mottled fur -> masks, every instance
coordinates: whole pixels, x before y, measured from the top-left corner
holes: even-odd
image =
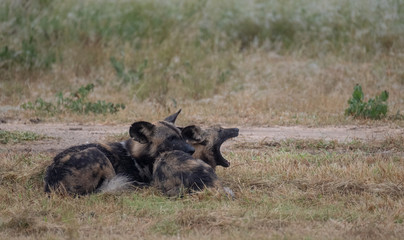
[[[179,150],[190,153],[194,153],[194,148],[183,140],[180,130],[174,126],[175,119],[179,112],[163,120],[154,124],[146,122],[137,122],[133,123],[129,130],[131,138],[123,142],[117,142],[105,144],[95,143],[76,146],[69,148],[55,156],[53,163],[47,169],[45,179],[45,192],[58,191],[63,193],[76,194],[81,195],[99,191],[105,189],[112,190],[105,184],[117,185],[117,182],[121,182],[122,186],[128,184],[121,181],[123,178],[137,186],[149,185],[152,177],[153,164],[157,156],[166,151]],[[121,177],[119,181],[112,181],[117,175]]]
[[[202,160],[193,158],[191,155],[181,151],[169,151],[171,152],[166,152],[161,155],[156,162],[153,174],[153,184],[167,196],[181,196],[183,194],[201,190],[205,187],[216,187],[220,185],[218,178],[213,169]]]
[[[234,196],[229,188],[222,188],[221,184],[215,172],[215,167],[219,165],[227,167],[231,164],[225,159],[224,159],[220,152],[220,147],[225,140],[238,136],[238,128],[228,129],[224,129],[220,127],[214,127],[204,130],[194,126],[190,126],[182,129],[183,137],[197,149],[192,156],[187,153],[179,151],[172,151],[161,154],[157,159],[154,165],[153,172],[153,185],[168,196],[182,196],[183,194],[201,190],[206,187],[210,187],[224,190],[228,195]]]

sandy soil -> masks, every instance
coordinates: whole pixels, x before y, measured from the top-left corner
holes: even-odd
[[[0,130],[17,131],[30,131],[51,137],[44,140],[14,144],[0,145],[0,151],[15,150],[19,150],[41,152],[57,152],[70,146],[92,142],[99,142],[106,141],[107,138],[115,135],[124,133],[129,130],[127,125],[90,125],[68,124],[58,124],[40,123],[36,124],[10,123],[0,123]],[[266,128],[252,127],[240,127],[240,136],[233,140],[226,142],[225,146],[235,143],[269,141],[278,141],[284,139],[313,139],[336,140],[340,142],[351,141],[355,139],[363,141],[373,141],[404,134],[404,129],[400,128],[394,129],[387,127],[347,126],[339,127],[323,127],[319,128],[299,126],[292,126],[290,127],[280,126]]]

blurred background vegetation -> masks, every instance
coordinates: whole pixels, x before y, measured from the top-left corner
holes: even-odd
[[[308,115],[321,116],[342,115],[354,85],[359,82],[373,95],[383,90],[390,91],[391,111],[403,110],[404,80],[403,60],[404,56],[404,0],[303,0],[299,1],[281,0],[253,1],[231,0],[216,1],[154,0],[147,1],[101,0],[4,0],[0,2],[0,105],[14,109],[21,110],[20,105],[38,98],[51,99],[59,92],[75,92],[79,87],[95,83],[94,98],[126,104],[130,108],[146,102],[162,107],[168,111],[190,102],[201,109],[207,101],[213,110],[233,111],[239,117],[244,110],[254,115],[258,112],[272,112],[256,122],[246,121],[251,124],[264,124],[271,120],[280,120],[280,115],[295,116],[306,120]],[[211,106],[211,102],[228,106],[220,109]]]

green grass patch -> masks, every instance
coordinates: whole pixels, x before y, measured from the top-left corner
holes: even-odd
[[[19,131],[10,131],[0,130],[0,143],[3,144],[14,143],[18,143],[26,141],[35,141],[45,139],[49,137],[43,135],[28,131],[23,131],[25,132]]]

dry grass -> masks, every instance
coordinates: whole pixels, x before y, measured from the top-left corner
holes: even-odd
[[[97,194],[76,198],[52,195],[48,197],[42,191],[43,174],[45,167],[51,160],[52,156],[47,154],[30,153],[2,152],[0,158],[0,199],[0,237],[22,239],[32,238],[121,239],[125,238],[168,239],[179,238],[202,239],[243,239],[253,237],[259,239],[276,239],[280,238],[293,239],[322,239],[326,238],[337,239],[377,239],[381,237],[389,239],[399,239],[404,233],[404,189],[402,140],[398,139],[391,139],[384,142],[396,142],[395,146],[376,148],[364,142],[357,143],[355,148],[347,148],[343,143],[325,144],[319,141],[288,140],[277,144],[264,144],[260,146],[234,146],[224,153],[233,165],[228,169],[218,168],[218,174],[226,186],[232,188],[236,195],[236,199],[232,201],[213,192],[207,191],[180,199],[166,199],[154,188],[131,191],[113,195],[107,194]],[[388,150],[390,154],[382,154]]]
[[[107,1],[34,1],[21,5],[8,0],[1,3],[1,27],[4,43],[0,48],[0,120],[28,118],[39,118],[44,121],[62,121],[126,123],[138,118],[156,120],[180,108],[184,108],[186,122],[211,124],[216,123],[246,125],[334,125],[364,123],[369,124],[386,124],[385,121],[356,121],[343,115],[355,83],[361,84],[367,98],[372,97],[384,90],[390,92],[388,116],[404,112],[404,73],[402,68],[404,39],[402,34],[403,24],[402,3],[398,1],[366,1],[362,2],[311,0],[285,3],[276,0],[264,2],[229,0],[219,3],[211,1],[185,1],[177,0],[170,2],[155,0],[145,3],[141,1],[111,3]],[[24,111],[18,106],[39,97],[50,102],[59,91],[66,95],[89,83],[95,83],[95,90],[89,99],[125,104],[127,108],[115,115],[99,116],[88,115],[84,116],[68,112],[53,114]],[[122,66],[122,73],[118,74],[110,59],[115,58]],[[403,126],[404,117],[398,115],[397,120],[387,122],[392,125]]]
[[[404,103],[401,98],[404,94],[404,89],[400,74],[399,64],[404,60],[399,57],[377,58],[364,63],[346,62],[332,62],[332,60],[283,57],[259,52],[254,53],[239,53],[241,59],[237,64],[237,73],[234,77],[234,84],[229,83],[218,87],[218,95],[208,98],[197,100],[176,96],[177,90],[173,90],[172,97],[170,94],[163,99],[153,98],[141,101],[134,99],[132,95],[127,95],[124,90],[105,85],[96,85],[95,90],[91,97],[94,101],[100,99],[110,102],[126,104],[126,109],[112,115],[80,115],[69,113],[62,113],[55,116],[46,116],[33,112],[20,110],[2,111],[4,118],[18,119],[22,117],[27,118],[39,118],[44,121],[65,121],[111,123],[127,123],[139,118],[157,120],[182,107],[184,113],[182,117],[185,123],[201,123],[207,125],[218,123],[230,125],[305,125],[314,126],[356,124],[388,124],[394,126],[403,126],[403,118],[396,120],[383,120],[379,121],[355,120],[344,116],[344,111],[348,106],[347,101],[352,93],[355,83],[361,83],[367,97],[373,97],[386,88],[390,93],[388,115],[392,116],[398,112],[403,113]],[[47,96],[48,101],[60,89],[72,89],[63,85],[67,83],[77,87],[90,81],[84,80],[78,83],[72,78],[64,76],[62,87],[56,82],[44,80],[35,84],[29,84],[30,95],[14,94],[5,100],[2,104],[21,104],[29,100],[33,101],[37,96]],[[16,95],[24,98],[17,101],[11,100]],[[393,72],[390,76],[386,77],[389,71]],[[59,77],[49,76],[50,80]],[[21,88],[26,89],[23,84]],[[92,79],[97,77],[88,77]]]

